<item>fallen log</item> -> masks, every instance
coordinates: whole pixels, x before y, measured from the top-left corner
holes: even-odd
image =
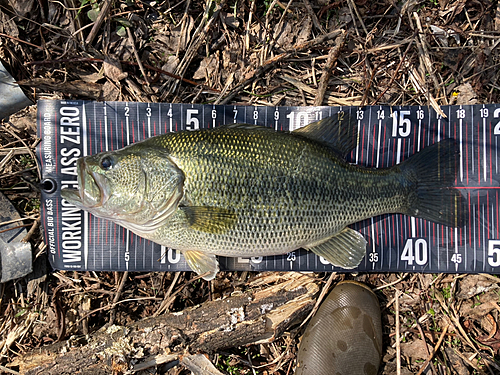
[[[247,291],[235,293],[229,297],[214,301],[210,301],[178,312],[145,319],[127,326],[113,326],[100,330],[85,338],[72,339],[40,348],[16,360],[9,367],[16,366],[21,374],[102,374],[134,372],[179,358],[184,354],[197,352],[212,353],[224,348],[243,346],[251,344],[272,342],[295,323],[304,320],[315,304],[315,297],[319,290],[318,281],[306,275],[295,273],[270,273],[251,282]]]

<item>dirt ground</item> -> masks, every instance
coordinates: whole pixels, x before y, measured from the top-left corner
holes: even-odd
[[[307,1],[195,1],[24,0],[1,0],[0,5],[0,57],[31,99],[76,99],[257,105],[424,105],[498,103],[500,93],[499,73],[500,3],[487,0],[432,0],[397,2],[390,0]],[[254,288],[264,288],[256,281],[265,276],[267,285],[279,282],[280,277],[246,272],[221,272],[212,283],[197,279],[193,273],[87,273],[52,271],[46,263],[46,246],[39,230],[40,214],[39,166],[34,157],[36,144],[36,104],[2,121],[0,128],[0,189],[20,211],[36,258],[34,275],[0,285],[0,373],[19,374],[27,371],[24,359],[35,349],[61,341],[68,352],[78,345],[78,339],[114,325],[127,326],[144,318],[174,312]],[[383,324],[383,360],[379,374],[500,374],[499,279],[493,275],[385,274],[309,274],[320,289],[332,287],[342,279],[355,279],[374,287],[381,305]],[[300,332],[297,322],[291,322],[274,341],[205,351],[210,361],[223,374],[293,374]],[[126,372],[147,356],[136,351],[124,356],[120,366],[109,367],[113,373],[190,374],[183,363],[170,368],[161,361],[147,368]],[[198,348],[179,342],[171,353],[195,354]]]

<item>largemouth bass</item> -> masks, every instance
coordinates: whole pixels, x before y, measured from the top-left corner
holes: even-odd
[[[340,113],[291,132],[277,132],[269,128],[243,124],[230,125],[207,130],[185,131],[157,136],[115,151],[101,153],[79,159],[77,163],[79,190],[62,189],[62,198],[98,217],[108,219],[147,239],[182,252],[190,267],[207,280],[214,278],[219,269],[216,256],[245,257],[280,255],[303,247],[323,257],[334,265],[346,268],[355,268],[366,253],[366,241],[360,233],[347,225],[381,214],[398,213],[419,217],[453,227],[465,225],[466,211],[464,199],[459,191],[451,186],[455,182],[457,147],[454,140],[446,139],[429,147],[398,165],[384,169],[370,169],[348,163],[344,157],[356,146],[358,138],[356,122],[346,114]]]

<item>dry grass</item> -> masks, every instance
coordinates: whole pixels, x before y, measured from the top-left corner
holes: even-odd
[[[34,98],[112,100],[259,105],[431,105],[499,102],[499,63],[500,11],[495,0],[432,0],[406,2],[351,0],[344,2],[309,1],[297,2],[216,1],[149,2],[131,1],[125,2],[68,0],[44,1],[0,1],[0,55],[17,79]],[[34,226],[30,238],[36,257],[36,273],[30,277],[0,285],[0,372],[17,373],[16,358],[38,347],[71,337],[75,340],[112,323],[122,325],[167,311],[176,311],[244,289],[254,273],[221,273],[214,282],[194,281],[191,273],[154,273],[140,274],[47,272],[45,245],[38,229],[40,197],[37,185],[40,173],[33,156],[36,143],[35,108],[30,108],[4,121],[0,129],[0,161],[14,149],[0,172],[0,188],[21,212],[29,229]],[[384,343],[383,374],[415,374],[427,364],[427,374],[499,374],[500,366],[496,360],[500,346],[498,323],[499,284],[497,277],[470,275],[374,274],[366,275],[334,275],[332,282],[345,278],[360,280],[377,288],[383,313]],[[297,341],[296,326],[289,333],[270,344],[253,345],[246,348],[228,348],[226,352],[209,353],[211,361],[228,374],[293,374]],[[189,373],[182,367],[158,367],[158,373]],[[317,274],[323,284],[330,275]],[[156,373],[153,368],[143,373]]]

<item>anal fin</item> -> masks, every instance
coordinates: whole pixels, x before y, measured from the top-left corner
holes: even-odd
[[[215,255],[206,253],[199,251],[189,250],[191,251],[184,251],[183,254],[190,268],[199,275],[207,274],[202,278],[208,281],[214,279],[216,275],[219,270],[218,261]]]
[[[348,269],[356,268],[361,261],[366,253],[366,240],[360,233],[352,229],[346,227],[339,233],[320,243],[316,243],[303,247],[324,258],[332,264],[336,266]]]

